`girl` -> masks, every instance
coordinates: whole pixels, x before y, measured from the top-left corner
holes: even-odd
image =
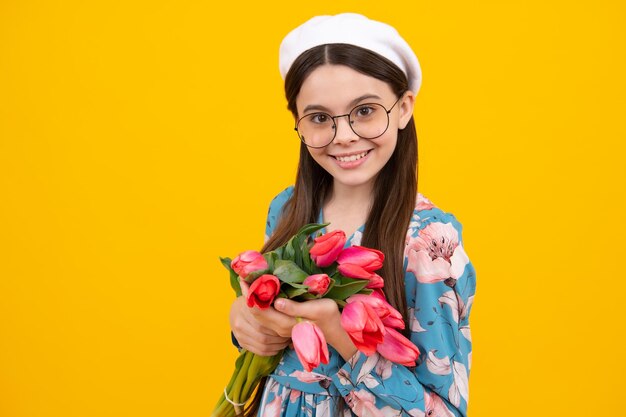
[[[419,63],[412,50],[392,27],[356,14],[314,17],[288,34],[280,47],[280,65],[289,109],[294,117],[296,131],[302,143],[296,183],[276,196],[270,205],[263,253],[283,244],[306,223],[330,223],[325,232],[341,229],[349,236],[346,246],[361,245],[381,250],[386,256],[381,276],[385,279],[384,291],[390,303],[403,314],[407,325],[404,333],[421,351],[415,368],[395,364],[376,353],[368,357],[358,351],[340,324],[340,313],[334,300],[322,299],[299,303],[281,298],[268,310],[247,307],[241,297],[233,303],[230,316],[232,331],[240,346],[260,355],[273,355],[286,348],[281,363],[251,403],[244,415],[277,416],[466,416],[468,396],[468,378],[471,361],[471,342],[468,319],[475,290],[475,272],[463,249],[460,224],[452,214],[444,212],[417,191],[417,139],[412,111],[421,80]],[[288,344],[296,316],[315,322],[324,332],[331,351],[329,364],[320,366],[309,373],[303,371],[295,352]]]

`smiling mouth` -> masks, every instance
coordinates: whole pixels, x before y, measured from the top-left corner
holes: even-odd
[[[371,149],[361,153],[348,156],[332,156],[332,157],[341,162],[349,162],[358,160],[366,156],[371,150]]]

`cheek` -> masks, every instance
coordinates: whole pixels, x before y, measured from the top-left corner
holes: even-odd
[[[323,156],[324,154],[323,150],[321,150],[313,148],[307,148],[308,151],[312,158],[317,162],[319,162]]]
[[[397,131],[393,130],[395,131],[390,131],[385,134],[381,139],[382,139],[379,144],[380,147],[385,149],[386,153],[393,153],[394,150],[397,145],[398,135],[397,136]]]

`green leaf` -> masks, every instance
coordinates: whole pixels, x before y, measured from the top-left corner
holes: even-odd
[[[308,292],[308,286],[304,285],[305,284],[293,283],[285,283],[284,288],[283,288],[285,293],[287,294],[288,298],[292,299],[298,296],[309,293]]]
[[[306,288],[287,288],[285,291],[286,295],[287,293],[287,298],[291,299],[303,294],[306,294],[307,292]]]
[[[312,271],[314,264],[314,263],[311,258],[308,245],[306,241],[304,241],[302,245],[302,251],[303,265],[302,265],[304,270],[311,275],[314,274]]]
[[[311,263],[311,267],[310,272],[311,270],[311,275],[315,274],[326,273],[320,268],[312,261]],[[330,276],[332,275],[328,274],[326,274]]]
[[[251,284],[253,282],[259,277],[262,275],[270,273],[269,267],[265,269],[252,272],[246,276],[245,281]]]
[[[296,301],[307,301],[317,299],[321,297],[315,295],[308,292],[307,292],[300,295],[296,298]]]
[[[304,226],[298,231],[296,235],[301,235],[306,237],[322,229],[330,224],[331,223],[326,223],[322,224],[318,223],[311,223]]]
[[[292,246],[294,250],[294,260],[297,265],[301,268],[303,267],[303,258],[301,248],[299,243],[296,239],[292,241]]]
[[[275,262],[274,275],[278,277],[280,281],[288,283],[296,283],[301,284],[308,276],[308,274],[298,267],[293,261],[289,260],[278,260]]]
[[[296,259],[295,258],[295,253],[294,249],[292,245],[292,240],[288,240],[290,241],[285,245],[283,253],[283,259],[290,260]]]
[[[301,288],[287,287],[285,290],[286,295],[287,293],[288,298],[292,299],[303,294],[308,293],[308,289],[306,288]]]
[[[364,281],[368,282],[368,280],[367,279],[349,278],[342,275],[338,273],[338,274],[335,275],[337,280],[338,279],[339,279],[342,285],[347,284],[358,282],[362,282]]]
[[[336,285],[329,291],[325,294],[324,298],[331,298],[337,300],[344,300],[357,293],[365,288],[369,282],[368,280],[359,280],[359,281],[343,284]]]
[[[223,258],[219,257],[221,262],[226,268],[229,271],[231,288],[234,290],[237,297],[241,296],[241,289],[238,275],[230,266],[231,262],[230,258]]]
[[[222,264],[227,270],[232,271],[233,271],[232,267],[231,266],[232,261],[231,258],[226,257],[224,258],[221,257],[219,258]]]
[[[273,272],[275,261],[279,259],[278,255],[274,250],[262,255],[268,264],[268,270]]]
[[[305,285],[301,283],[289,282],[285,282],[285,284],[284,288],[292,287],[293,288],[301,288],[309,290],[308,289],[308,285]]]

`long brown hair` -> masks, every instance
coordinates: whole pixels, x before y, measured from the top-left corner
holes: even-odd
[[[404,280],[404,251],[408,226],[415,206],[417,193],[417,137],[413,116],[406,127],[398,132],[397,144],[390,159],[375,178],[374,201],[366,221],[361,244],[382,251],[386,256],[383,268],[379,273],[385,280],[384,292],[390,304],[402,313],[406,326],[404,332],[408,337],[409,325]],[[406,75],[391,61],[369,50],[348,44],[325,44],[307,50],[295,60],[285,78],[285,91],[289,109],[297,119],[296,99],[306,77],[317,67],[326,64],[345,65],[359,72],[387,82],[398,97],[409,89]],[[281,246],[305,224],[317,222],[319,212],[332,189],[332,176],[321,167],[310,155],[305,145],[301,143],[299,164],[293,194],[285,204],[275,230],[261,251],[266,252]],[[265,379],[246,411],[244,416],[252,416],[257,412]]]

